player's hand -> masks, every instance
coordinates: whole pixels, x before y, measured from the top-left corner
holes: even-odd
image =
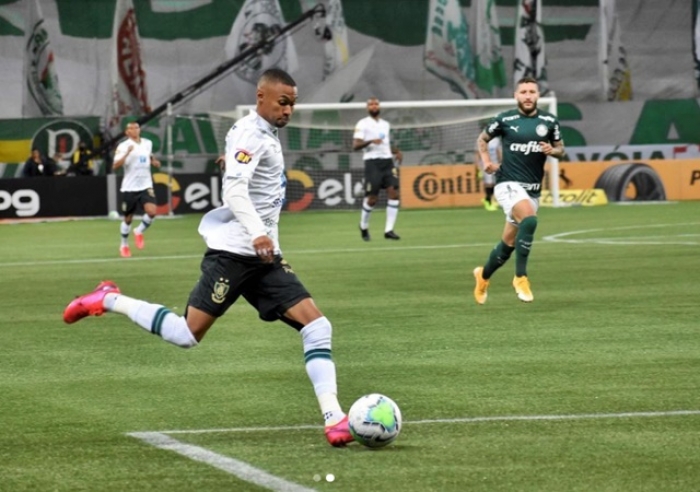
[[[151,163],[152,166],[158,168],[162,167],[161,166],[161,162],[158,160],[154,158],[152,158]]]
[[[380,138],[376,138],[378,139],[375,139],[371,141],[372,143],[377,145],[381,144],[383,140]]]
[[[395,161],[397,165],[400,165],[402,163],[403,157],[402,153],[400,150],[396,150],[398,151],[394,154]]]
[[[226,165],[225,159],[225,155],[221,155],[215,160],[215,164],[219,167],[222,172],[225,172],[225,163]]]
[[[274,243],[270,237],[266,235],[257,237],[253,241],[253,246],[258,257],[259,257],[266,263],[272,263],[274,259]]]
[[[547,155],[552,155],[554,151],[554,148],[550,143],[542,141],[543,142],[539,142],[539,144],[541,148],[543,153]]]
[[[484,172],[488,174],[492,174],[494,173],[500,168],[500,164],[497,164],[489,161],[484,163]]]

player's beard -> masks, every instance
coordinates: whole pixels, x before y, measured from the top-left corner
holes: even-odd
[[[371,117],[375,118],[380,115],[380,110],[376,109],[378,110],[370,110],[369,113]]]
[[[526,110],[523,104],[524,103],[518,102],[518,108],[520,112],[528,116],[532,115],[533,114],[537,111],[537,102],[534,102],[533,106],[531,110]]]

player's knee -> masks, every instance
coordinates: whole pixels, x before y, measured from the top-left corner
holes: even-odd
[[[305,352],[315,349],[331,349],[332,326],[329,320],[324,315],[323,317],[318,318],[305,326],[301,331],[302,338]]]
[[[521,231],[527,234],[534,234],[538,223],[537,216],[533,215],[525,218],[520,222],[519,227]]]

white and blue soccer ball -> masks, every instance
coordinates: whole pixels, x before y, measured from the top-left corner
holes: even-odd
[[[402,416],[399,408],[393,400],[384,395],[375,393],[363,396],[356,401],[351,407],[348,414],[349,429],[355,440],[366,447],[375,448],[386,446],[395,440],[401,431],[402,423]]]

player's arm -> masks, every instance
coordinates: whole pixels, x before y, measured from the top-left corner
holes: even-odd
[[[560,159],[564,157],[565,153],[564,145],[563,140],[558,140],[551,143],[545,142],[540,142],[541,149],[546,155],[554,157]]]
[[[112,169],[115,170],[123,166],[128,156],[133,150],[133,145],[129,145],[125,150],[123,146],[118,146],[115,152],[114,160],[112,165]]]
[[[493,173],[498,169],[500,165],[491,161],[490,156],[488,149],[488,143],[492,138],[486,131],[482,131],[478,137],[476,143],[476,150],[480,160],[482,163],[484,172],[489,173]]]
[[[161,166],[161,162],[152,154],[150,156],[150,161],[152,166],[158,168],[162,167]]]
[[[402,153],[398,147],[393,147],[392,146],[391,151],[397,164],[401,164],[403,159],[403,157]]]
[[[252,244],[256,254],[264,261],[270,263],[274,260],[274,242],[267,234],[267,230],[249,195],[249,184],[262,153],[262,147],[249,139],[245,139],[245,135],[237,136],[227,140],[225,161],[232,164],[227,165],[223,179],[222,198],[235,217],[253,239]],[[255,147],[253,151],[243,150],[239,144],[244,144],[250,148]]]
[[[358,125],[355,129],[353,135],[353,150],[360,150],[372,144],[379,144],[383,141],[381,139],[365,140],[364,138],[365,134],[362,125]]]

